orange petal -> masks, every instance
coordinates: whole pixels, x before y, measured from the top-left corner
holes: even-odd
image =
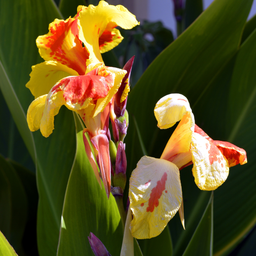
[[[130,180],[129,194],[130,206],[133,216],[131,224],[131,230],[133,237],[140,239],[146,239],[154,237],[160,234],[170,220],[176,213],[180,207],[182,199],[182,192],[179,173],[179,170],[176,165],[163,159],[157,159],[145,156],[138,162],[136,169],[132,173]]]
[[[49,33],[45,35],[38,37],[36,41],[41,57],[45,60],[53,60],[65,65],[74,70],[80,75],[85,74],[87,65],[85,64],[89,57],[89,52],[87,48],[83,46],[82,41],[78,37],[79,32],[77,22],[77,18],[69,18],[66,20],[61,20],[55,19],[49,26]]]
[[[228,161],[229,167],[236,166],[234,165],[240,164],[242,165],[247,163],[247,159],[246,152],[244,149],[238,147],[231,143],[223,141],[219,141],[215,140],[213,142],[218,148],[222,153]]]
[[[193,131],[192,131],[194,123],[191,117],[191,112],[186,112],[182,119],[170,138],[161,156],[161,159],[164,159],[169,161],[172,162],[177,165],[179,169],[191,162],[192,158],[191,157],[190,148]]]

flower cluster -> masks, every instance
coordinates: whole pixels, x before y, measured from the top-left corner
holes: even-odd
[[[134,15],[121,5],[113,6],[104,1],[100,1],[98,6],[79,6],[75,17],[64,20],[55,19],[49,26],[48,34],[38,37],[36,42],[40,55],[45,61],[32,67],[31,77],[27,85],[35,99],[28,108],[27,117],[28,126],[31,131],[35,131],[39,129],[44,137],[48,137],[53,132],[54,126],[54,117],[63,105],[78,114],[83,121],[86,127],[84,134],[85,149],[93,168],[98,181],[102,178],[106,191],[109,197],[111,184],[111,165],[109,149],[110,136],[108,126],[109,115],[115,124],[115,109],[119,118],[124,116],[127,95],[129,90],[129,76],[133,60],[123,69],[105,66],[101,54],[112,49],[122,41],[122,36],[116,27],[118,26],[124,29],[130,29],[139,24]],[[87,137],[91,142],[94,148],[94,152],[91,151]],[[125,148],[121,144],[119,152]],[[97,164],[100,170],[99,175]]]
[[[246,151],[228,142],[213,140],[200,128],[195,124],[195,120],[187,98],[180,94],[169,94],[158,101],[154,110],[159,129],[166,129],[172,127],[175,123],[180,121],[169,140],[159,160],[158,159],[146,156],[141,158],[131,176],[129,192],[130,206],[133,216],[130,227],[133,236],[140,239],[144,239],[154,237],[160,234],[171,218],[179,211],[182,223],[184,227],[184,219],[182,193],[179,170],[193,163],[192,171],[195,182],[199,189],[209,191],[214,190],[224,183],[228,176],[229,172],[229,167],[239,164],[244,164],[247,162]]]

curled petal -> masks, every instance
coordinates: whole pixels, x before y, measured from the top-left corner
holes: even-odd
[[[211,142],[199,134],[195,132],[193,135],[191,147],[193,166],[192,172],[196,183],[198,187],[202,190],[214,190],[224,183],[228,176],[229,172],[228,163],[226,159],[221,152],[215,145],[215,144]]]
[[[222,153],[228,161],[228,163],[229,167],[236,166],[234,165],[240,164],[242,165],[247,163],[247,159],[246,152],[244,149],[238,147],[231,143],[223,141],[220,141],[214,140],[213,144],[214,143]]]
[[[110,5],[104,1],[100,1],[98,6],[89,5],[88,7],[80,6],[78,7],[79,17],[78,17],[81,29],[79,31],[79,37],[83,42],[86,47],[90,53],[90,62],[102,62],[101,52],[105,52],[110,50],[118,44],[122,39],[122,38],[115,28],[118,26],[124,29],[130,29],[139,24],[134,15],[129,12],[126,8],[120,5],[116,6]]]
[[[38,130],[40,127],[41,122],[41,118],[42,118],[45,106],[45,103],[47,96],[46,94],[35,99],[30,105],[27,112],[27,120],[28,126],[31,132]]]
[[[79,31],[78,29],[77,18],[69,18],[66,20],[61,20],[55,19],[49,26],[49,33],[45,35],[38,37],[36,41],[41,57],[45,60],[53,60],[58,62],[69,67],[74,70],[80,75],[85,74],[87,65],[86,64],[89,57],[89,52],[86,47],[82,46],[82,41],[78,37]]]
[[[131,232],[134,237],[140,239],[145,239],[154,237],[160,234],[170,220],[180,208],[182,200],[182,192],[178,167],[174,164],[168,161],[161,159],[157,159],[145,156],[138,162],[136,169],[132,173],[130,180],[129,196],[130,202],[130,206],[133,216],[131,224]]]
[[[48,94],[51,88],[60,80],[65,77],[70,76],[75,76],[79,74],[74,70],[64,65],[54,61],[48,61],[32,66],[32,71],[30,74],[30,80],[26,85],[26,87],[30,89],[31,92],[34,96],[36,98],[43,95]]]
[[[162,154],[161,159],[164,159],[169,161],[172,162],[177,165],[179,169],[183,167],[193,160],[191,158],[190,147],[192,138],[193,130],[193,124],[194,126],[193,120],[191,117],[191,112],[186,112],[179,123],[169,140]]]
[[[194,125],[194,117],[188,101],[186,97],[180,94],[177,94],[173,93],[175,94],[170,94],[165,96],[158,101],[155,107],[154,112],[156,118],[158,122],[158,127],[161,129],[166,129],[171,127],[177,122],[181,120],[184,115],[188,112],[192,113],[190,115],[193,123]]]

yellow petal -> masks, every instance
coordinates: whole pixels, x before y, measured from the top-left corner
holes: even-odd
[[[189,163],[192,159],[191,158],[190,148],[192,137],[194,126],[193,120],[191,117],[191,112],[186,112],[182,118],[182,119],[170,138],[161,156],[161,159],[164,159],[174,163],[175,164],[180,168],[184,166]]]
[[[193,135],[191,147],[192,154],[193,168],[192,170],[195,181],[198,187],[202,190],[214,190],[224,183],[227,178],[229,173],[228,162],[219,149],[211,142],[199,134],[195,132]]]
[[[85,74],[87,65],[86,64],[89,57],[89,52],[87,48],[83,45],[81,40],[78,38],[79,30],[77,18],[69,18],[66,20],[61,20],[55,19],[49,26],[49,33],[45,35],[38,37],[36,41],[40,54],[43,59],[47,61],[52,60],[67,66],[74,70],[76,70],[79,75]]]
[[[173,93],[175,94],[170,94],[165,96],[158,101],[155,107],[154,112],[156,118],[158,122],[158,127],[161,129],[166,129],[171,127],[177,122],[181,120],[182,118],[186,113],[186,112],[190,112],[193,123],[194,123],[194,117],[188,101],[186,97],[180,94],[177,94]]]
[[[89,5],[88,7],[80,6],[78,7],[80,28],[79,33],[79,37],[83,42],[85,46],[90,52],[90,62],[102,62],[102,58],[100,52],[99,41],[104,32],[114,33],[114,36],[110,42],[104,41],[108,44],[112,44],[112,46],[108,48],[107,46],[104,51],[109,50],[120,42],[119,34],[118,36],[116,30],[112,30],[117,26],[118,26],[124,29],[130,29],[139,24],[134,15],[129,12],[126,8],[120,5],[116,6],[110,5],[104,1],[100,1],[98,6]],[[111,41],[115,40],[115,43],[111,42]]]
[[[72,75],[78,75],[78,73],[70,68],[54,61],[48,61],[32,66],[32,71],[30,74],[30,80],[26,85],[26,87],[30,89],[31,92],[35,97],[36,98],[42,95],[48,94],[52,87],[60,80],[65,77]]]
[[[122,80],[125,75],[127,71],[125,70],[119,69],[117,68],[107,67],[107,72],[111,72],[114,76],[114,83],[113,85],[109,91],[107,96],[103,98],[97,100],[97,103],[94,112],[93,116],[95,117],[99,113],[103,111],[114,95],[118,90],[119,86],[120,87]],[[99,74],[100,76],[100,73]]]
[[[179,209],[182,201],[182,192],[180,180],[179,170],[176,165],[168,161],[161,159],[157,159],[145,156],[138,162],[136,169],[132,173],[130,180],[129,194],[130,202],[130,206],[133,216],[131,224],[131,232],[134,237],[140,239],[145,239],[154,237],[160,234],[170,220],[176,213]]]
[[[61,91],[56,92],[51,90],[51,91],[47,96],[47,98],[45,102],[45,106],[40,125],[40,130],[42,134],[44,137],[48,137],[52,132],[54,128],[54,116],[58,114],[60,107],[65,104],[65,101],[63,97],[63,92]]]
[[[47,97],[47,95],[42,95],[34,100],[30,105],[27,112],[27,121],[29,129],[33,132],[34,131],[38,130],[40,127],[41,120],[45,106],[45,102]]]

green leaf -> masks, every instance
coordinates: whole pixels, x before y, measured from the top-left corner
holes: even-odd
[[[99,238],[105,246],[112,256],[119,255],[121,250],[123,229],[119,212],[114,198],[111,193],[108,199],[102,181],[101,184],[101,188],[97,181],[85,151],[83,139],[83,128],[80,124],[80,121],[76,117],[77,135],[77,148],[75,160],[70,176],[66,192],[62,218],[60,240],[58,250],[58,256],[67,255],[77,256],[84,255],[94,255],[89,244],[88,239],[89,233],[91,232]]]
[[[139,242],[143,255],[149,256],[162,255],[166,255],[171,256],[173,252],[172,243],[169,228],[167,225],[166,227],[159,236],[150,239],[144,240],[139,240]]]
[[[17,252],[21,252],[21,243],[27,219],[27,198],[23,186],[18,177],[14,168],[0,155],[0,166],[1,172],[3,172],[8,182],[10,190],[11,210],[10,217],[11,215],[10,224],[11,222],[10,229],[10,233],[8,239]],[[7,222],[9,221],[9,216],[6,220],[2,219]],[[8,192],[6,195],[8,199]],[[7,203],[6,207],[9,208]]]
[[[247,22],[245,27],[244,30],[241,43],[243,43],[251,34],[256,28],[256,15],[254,16]]]
[[[76,15],[77,11],[77,7],[80,5],[86,5],[85,0],[71,0],[73,1],[67,0],[61,0],[59,4],[59,8],[62,14],[65,19],[71,16],[72,17]]]
[[[12,166],[15,170],[17,175],[18,175],[19,179],[22,184],[26,194],[28,205],[28,210],[27,221],[24,233],[22,240],[22,244],[24,252],[27,255],[34,255],[32,256],[38,255],[37,246],[37,238],[36,234],[37,226],[36,228],[37,217],[38,195],[36,183],[36,178],[35,173],[34,173],[15,162],[11,160],[7,160]]]
[[[222,255],[226,252],[231,250],[249,231],[256,224],[256,189],[253,181],[256,177],[255,172],[255,166],[256,162],[254,156],[256,148],[255,134],[256,128],[256,124],[254,116],[254,111],[256,107],[256,91],[255,87],[256,75],[254,71],[256,63],[256,49],[255,45],[256,39],[256,31],[254,31],[249,38],[243,43],[237,55],[231,81],[229,95],[227,103],[228,112],[226,126],[226,131],[229,135],[227,140],[243,148],[247,151],[248,161],[247,165],[231,168],[229,177],[227,181],[221,188],[216,191],[216,203],[215,214],[216,218],[215,225],[215,236],[219,237],[215,240],[215,255]]]
[[[27,109],[33,98],[31,94],[25,85],[29,79],[28,75],[31,71],[31,66],[41,61],[35,42],[36,37],[48,32],[48,25],[56,18],[61,18],[61,14],[52,0],[41,1],[37,0],[17,0],[14,4],[10,1],[0,1],[0,14],[2,22],[0,24],[0,58],[2,65],[0,69],[1,75],[0,85],[7,93],[3,92],[6,102],[10,108],[16,104],[11,112],[14,118],[19,131],[25,130],[25,135],[21,134],[35,162],[37,169],[37,181],[40,200],[38,207],[38,244],[40,255],[56,255],[59,233],[62,208],[65,191],[75,152],[75,128],[72,113],[63,108],[55,119],[55,129],[53,134],[47,139],[43,138],[40,132],[33,133],[33,137],[29,134],[24,113]],[[35,151],[34,154],[31,148]]]
[[[17,256],[17,255],[14,250],[8,242],[0,230],[0,255],[11,256]]]
[[[210,256],[212,255],[213,247],[213,192],[212,195],[210,199],[206,209],[198,226],[183,255],[183,256],[200,255]]]

